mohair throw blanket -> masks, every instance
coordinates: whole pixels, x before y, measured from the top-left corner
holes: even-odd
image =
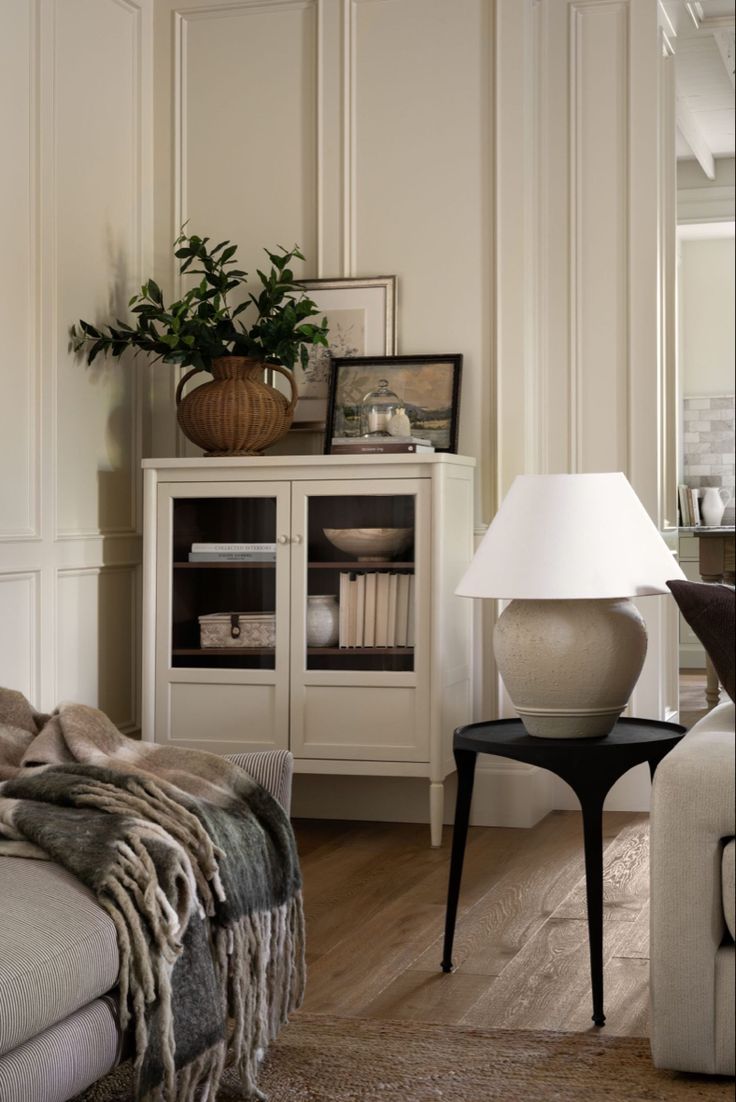
[[[83,705],[65,704],[50,716],[37,713],[19,693],[0,688],[0,852],[52,858],[84,882],[116,924],[120,953],[120,1010],[122,1027],[132,1026],[137,1098],[145,1102],[213,1102],[225,1064],[236,1064],[247,1098],[263,1098],[256,1086],[258,1068],[268,1044],[301,1001],[304,983],[304,929],[298,858],[288,817],[279,804],[240,768],[212,754],[139,743],[123,736],[103,713]]]

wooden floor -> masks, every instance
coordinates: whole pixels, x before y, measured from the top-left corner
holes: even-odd
[[[309,977],[305,1009],[316,1013],[517,1029],[584,1030],[592,1028],[580,814],[554,811],[531,830],[474,827],[469,832],[454,952],[455,974],[439,972],[452,829],[445,828],[442,849],[431,850],[426,825],[300,821],[295,824],[302,862],[307,917]],[[648,816],[613,812],[604,814],[604,935],[606,1032],[615,1035],[644,1036],[648,1030]],[[689,726],[704,712],[704,674],[684,674],[682,684],[683,721]]]
[[[553,812],[531,830],[475,827],[469,833],[454,953],[456,972],[447,976],[439,970],[451,833],[446,827],[442,849],[431,850],[426,825],[300,821],[296,825],[305,885],[309,975],[305,1009],[316,1013],[519,1029],[585,1030],[592,1027],[583,868],[581,816],[573,812]],[[648,935],[648,817],[642,814],[605,813],[605,969],[607,1032],[639,1037],[647,1033]]]

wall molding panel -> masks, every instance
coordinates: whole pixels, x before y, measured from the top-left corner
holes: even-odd
[[[39,404],[40,384],[40,363],[36,323],[39,298],[39,211],[40,189],[38,143],[39,136],[38,99],[39,63],[39,3],[35,0],[9,0],[0,17],[0,33],[5,29],[0,44],[0,80],[4,84],[0,114],[0,125],[7,144],[17,151],[17,157],[4,159],[3,180],[4,198],[12,219],[4,233],[4,256],[12,265],[0,306],[7,365],[3,370],[3,407],[0,411],[0,454],[11,464],[15,476],[0,487],[0,541],[23,541],[40,538],[40,467],[38,462],[41,428]]]
[[[673,289],[672,268],[662,244],[673,208],[670,155],[673,138],[665,133],[671,118],[672,81],[666,76],[656,6],[625,0],[497,0],[497,293],[498,435],[497,494],[501,499],[518,473],[624,470],[657,525],[673,516],[667,498],[672,447],[667,373],[672,341],[667,341],[664,301]],[[676,658],[671,619],[659,598],[641,602],[649,629],[649,654],[631,706],[634,715],[671,719]],[[616,792],[617,806],[643,807],[649,797],[638,779]],[[498,679],[499,713],[512,714],[510,703]],[[560,789],[548,786],[549,807],[560,806]],[[534,409],[527,398],[531,390],[541,398]]]
[[[39,683],[39,588],[40,576],[38,571],[20,571],[0,572],[0,623],[6,627],[0,635],[0,665],[3,685],[16,688],[32,700],[36,699]]]
[[[79,316],[102,322],[123,314],[130,292],[139,285],[151,261],[152,175],[152,0],[9,0],[0,11],[0,55],[6,49],[0,76],[13,84],[0,99],[11,105],[15,125],[7,127],[6,160],[14,175],[2,177],[3,238],[10,263],[2,298],[4,302],[22,286],[25,306],[17,310],[14,327],[22,316],[27,342],[23,357],[6,356],[0,366],[0,384],[12,414],[12,431],[0,433],[3,476],[0,494],[0,683],[21,689],[41,710],[55,707],[60,690],[69,698],[64,662],[83,660],[89,672],[77,698],[103,708],[108,698],[130,731],[138,728],[138,670],[140,527],[140,470],[144,393],[140,365],[96,361],[91,369],[69,351],[68,328]],[[100,589],[84,607],[84,632],[78,646],[64,628],[70,613],[63,605],[75,576]],[[103,679],[97,657],[115,655],[115,678],[123,688],[124,707],[110,690],[113,662],[108,658]],[[26,206],[16,203],[12,189],[18,179],[25,181]],[[24,80],[14,80],[13,58],[23,65]],[[19,501],[26,512],[17,524]],[[18,399],[18,380],[23,380],[22,400]]]

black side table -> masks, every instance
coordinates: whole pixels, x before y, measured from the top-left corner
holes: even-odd
[[[673,723],[625,718],[619,720],[610,735],[594,739],[547,739],[528,735],[520,719],[492,721],[459,727],[455,732],[453,746],[458,775],[458,784],[448,892],[442,971],[452,972],[452,951],[477,754],[485,753],[517,760],[547,769],[564,779],[573,789],[580,802],[583,816],[587,908],[593,1004],[593,1022],[601,1027],[605,1021],[603,1006],[603,880],[602,813],[605,797],[615,781],[635,765],[648,761],[652,778],[659,763],[684,735],[687,728]]]

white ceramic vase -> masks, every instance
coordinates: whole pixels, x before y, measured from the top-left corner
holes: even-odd
[[[730,500],[730,492],[722,487],[707,487],[702,490],[700,509],[703,522],[706,526],[717,526],[721,524],[726,506]]]
[[[339,640],[339,605],[335,595],[311,595],[307,597],[306,638],[308,647],[331,647],[336,646]]]

